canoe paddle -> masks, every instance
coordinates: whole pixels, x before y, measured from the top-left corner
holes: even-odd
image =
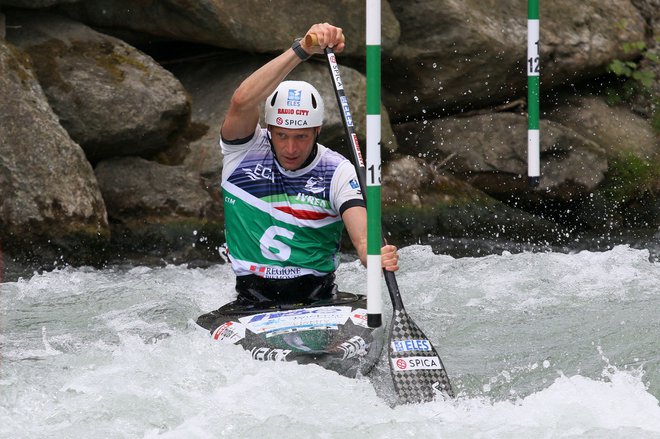
[[[437,352],[426,335],[413,321],[405,310],[394,272],[383,269],[384,278],[393,306],[393,311],[388,342],[388,359],[395,390],[402,404],[433,401],[437,391],[454,398],[454,393],[444,366]],[[348,143],[351,147],[352,156],[362,194],[366,195],[365,175],[366,171],[361,152],[353,126],[352,119],[335,55],[331,48],[326,47],[324,51],[328,61],[329,70]],[[305,42],[308,47],[318,46],[316,35],[308,34]]]

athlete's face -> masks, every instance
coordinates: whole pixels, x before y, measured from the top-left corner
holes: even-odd
[[[274,126],[270,126],[271,139],[274,150],[279,163],[284,169],[292,171],[300,168],[312,152],[317,135],[320,131],[320,127],[297,129],[291,129]]]

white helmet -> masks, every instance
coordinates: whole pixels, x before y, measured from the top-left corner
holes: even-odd
[[[266,124],[285,128],[296,129],[322,126],[324,115],[324,105],[323,100],[319,92],[309,83],[302,81],[284,81],[279,84],[277,88],[267,99],[265,103],[265,120]]]

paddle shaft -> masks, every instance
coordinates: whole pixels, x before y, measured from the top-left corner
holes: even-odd
[[[350,146],[353,160],[362,194],[366,196],[366,169],[355,131],[353,127],[349,122],[352,118],[343,88],[343,84],[335,57],[334,51],[327,46],[324,51],[328,60],[328,66],[330,74],[333,80],[333,86],[340,111],[345,131],[347,141]],[[394,309],[404,309],[404,307],[394,272],[383,269],[384,278]],[[384,246],[386,244],[385,239],[381,238]]]

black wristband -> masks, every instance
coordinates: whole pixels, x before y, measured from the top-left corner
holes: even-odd
[[[301,38],[296,38],[298,39],[295,39],[291,47],[297,56],[303,61],[305,61],[309,59],[312,55],[311,55],[304,51],[304,50],[301,46],[300,42]]]

